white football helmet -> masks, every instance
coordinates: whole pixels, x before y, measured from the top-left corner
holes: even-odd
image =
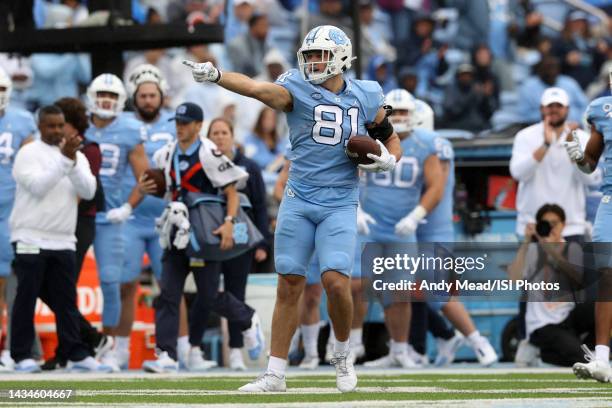
[[[128,94],[133,97],[137,90],[139,85],[143,83],[150,82],[155,83],[159,88],[162,95],[166,93],[168,89],[168,85],[161,72],[157,67],[151,64],[142,64],[134,68],[128,77],[128,81],[126,84]]]
[[[432,131],[434,130],[434,112],[432,108],[425,102],[419,99],[415,99],[416,108],[412,116],[412,128],[423,128]]]
[[[121,80],[116,75],[106,73],[100,75],[93,80],[87,90],[87,101],[90,112],[103,119],[109,119],[117,116],[124,108],[127,97],[125,88]],[[112,93],[117,95],[117,99],[97,96],[99,92],[105,92]]]
[[[315,27],[309,32],[304,39],[301,47],[297,53],[298,65],[302,75],[305,80],[314,84],[320,84],[329,78],[342,73],[350,69],[353,60],[352,51],[352,45],[348,36],[341,30],[334,26],[326,25]],[[311,51],[321,51],[321,61],[317,62],[308,62],[306,56]],[[316,64],[325,63],[327,67],[321,72],[315,72]]]
[[[6,88],[4,90],[0,90],[0,111],[3,111],[8,105],[13,87],[11,78],[9,76],[1,67],[0,69],[0,87]]]
[[[394,130],[398,133],[406,133],[412,131],[413,116],[416,108],[415,99],[409,92],[403,89],[395,89],[386,94],[385,100],[385,104],[390,105],[392,109],[392,113],[389,117],[389,121],[393,126]]]

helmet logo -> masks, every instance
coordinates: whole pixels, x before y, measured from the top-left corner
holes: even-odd
[[[344,33],[337,29],[331,29],[329,32],[329,36],[330,40],[334,42],[337,45],[344,45],[348,44],[348,39]]]

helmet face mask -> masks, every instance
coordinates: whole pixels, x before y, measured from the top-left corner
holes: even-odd
[[[120,79],[114,75],[110,74],[102,74],[93,80],[87,91],[88,107],[91,113],[103,119],[110,119],[116,117],[124,108],[126,100],[126,91]]]
[[[320,84],[332,77],[341,74],[351,68],[352,60],[352,46],[350,40],[342,30],[333,26],[319,26],[311,30],[307,35],[297,53],[298,65],[303,79],[314,84]]]
[[[0,111],[5,110],[8,105],[12,91],[13,85],[11,79],[5,71],[0,68]]]
[[[389,117],[389,121],[393,126],[394,130],[399,134],[405,134],[411,132],[413,128],[414,117],[414,112],[416,108],[415,99],[409,92],[403,89],[395,89],[386,94],[385,103],[392,106],[392,112]]]

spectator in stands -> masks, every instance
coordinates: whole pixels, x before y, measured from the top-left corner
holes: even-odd
[[[554,54],[559,57],[562,62],[562,72],[577,81],[584,90],[588,86],[599,71],[602,65],[606,61],[608,45],[605,40],[594,38],[591,33],[587,14],[582,11],[573,11],[567,16],[561,36],[555,44],[554,49]]]
[[[490,127],[490,119],[494,111],[497,109],[498,103],[495,97],[495,86],[491,81],[480,84],[475,82],[475,71],[473,65],[464,63],[457,68],[456,77],[456,82],[448,87],[445,93],[443,107],[444,105],[445,126],[460,129],[476,132],[486,129]]]
[[[580,289],[582,282],[583,249],[577,242],[567,242],[562,235],[565,225],[565,212],[558,204],[545,204],[537,210],[536,219],[537,224],[528,224],[525,229],[525,238],[509,270],[510,276],[515,279],[525,279],[531,282],[557,282],[561,289],[556,291],[528,291],[525,317],[528,342],[540,349],[540,356],[543,362],[561,366],[571,366],[576,362],[585,362],[584,352],[581,348],[582,342],[592,349],[595,338],[594,306],[592,302],[578,303],[582,298]],[[548,234],[542,234],[542,224],[547,226]]]
[[[268,51],[263,60],[263,63],[265,67],[264,71],[259,75],[255,79],[263,81],[273,82],[283,73],[289,70],[290,66],[282,54],[278,49],[274,48]]]
[[[383,56],[393,62],[396,58],[396,50],[390,43],[381,27],[376,25],[374,20],[375,4],[375,0],[359,0],[359,17],[361,25],[361,31],[364,39],[367,43],[372,44],[375,53]]]
[[[239,36],[248,33],[249,23],[251,18],[256,11],[256,4],[255,0],[237,0],[233,2],[233,9],[228,13],[227,20],[224,29],[224,41],[227,45]]]
[[[429,14],[421,13],[414,16],[410,35],[406,42],[400,44],[398,48],[402,50],[398,56],[398,65],[402,67],[407,66],[414,66],[426,55],[434,50],[433,30],[434,32],[435,22]]]
[[[18,279],[18,285],[12,314],[11,355],[16,363],[15,370],[23,372],[39,372],[40,368],[30,355],[34,338],[34,315],[37,297],[42,297],[54,312],[57,320],[57,334],[68,359],[68,369],[110,372],[111,367],[103,366],[91,357],[86,345],[81,341],[79,333],[76,286],[75,237],[78,198],[91,199],[95,196],[96,181],[90,170],[88,162],[84,155],[78,151],[82,141],[78,134],[64,135],[64,115],[57,106],[45,106],[39,112],[39,128],[42,138],[25,146],[17,153],[13,170],[16,186],[15,204],[10,218],[11,240],[15,254],[13,267]]]
[[[453,7],[457,9],[459,15],[458,20],[458,28],[453,46],[467,52],[473,49],[476,45],[489,38],[489,4],[488,0],[448,0],[444,3],[448,7]]]
[[[411,95],[415,96],[417,91],[418,79],[418,75],[416,69],[412,67],[404,67],[399,70],[398,77],[399,87],[404,89],[408,91]]]
[[[397,88],[397,82],[394,73],[393,64],[387,60],[384,56],[377,55],[370,59],[366,78],[379,83],[382,88],[384,93],[390,92],[392,90]]]
[[[516,37],[517,45],[524,48],[530,49],[534,48],[541,37],[541,27],[543,19],[543,16],[530,5],[524,7],[526,15],[523,24],[519,25],[518,24],[513,27],[513,32]],[[522,4],[529,4],[527,1]]]
[[[476,85],[483,89],[488,89],[492,86],[493,90],[492,96],[495,100],[495,106],[499,106],[500,81],[493,69],[493,56],[491,50],[487,44],[480,44],[472,51],[472,63],[474,67],[474,80]]]
[[[264,14],[254,14],[249,20],[249,31],[237,37],[228,44],[227,52],[234,71],[242,73],[248,76],[253,77],[264,71],[263,60],[270,47],[267,42],[267,38],[269,27],[267,16]]]
[[[580,122],[583,114],[586,109],[588,102],[584,93],[577,82],[573,79],[564,75],[560,75],[560,62],[556,57],[550,56],[544,56],[534,69],[536,74],[526,79],[519,90],[519,102],[518,113],[526,123],[532,123],[536,122],[540,119],[539,108],[541,99],[545,89],[552,87],[557,87],[563,89],[568,95],[570,103],[569,116],[570,121]]]
[[[28,94],[28,102],[33,109],[45,105],[51,105],[58,99],[62,97],[79,97],[79,85],[88,84],[91,80],[91,64],[88,56],[81,54],[42,54],[33,54],[30,60],[34,79],[32,86]],[[54,5],[48,9],[44,28],[64,28],[69,26],[72,15],[72,9],[62,5]]]
[[[249,175],[246,187],[239,191],[248,197],[252,207],[247,213],[259,230],[265,236],[265,240],[259,244],[257,248],[235,258],[220,263],[224,279],[224,290],[230,292],[238,299],[244,301],[248,275],[250,274],[254,261],[260,263],[266,260],[270,252],[271,236],[269,230],[269,222],[266,204],[266,191],[259,165],[247,158],[235,145],[233,137],[233,126],[223,118],[216,118],[210,123],[207,137],[214,142],[219,150],[235,164],[245,169]],[[243,371],[246,369],[242,357],[242,349],[244,345],[240,326],[235,322],[229,322],[229,345],[230,349],[229,364],[231,369]],[[196,305],[194,310],[200,311],[198,318],[204,323],[208,321],[207,316],[209,311],[206,307],[200,308]]]
[[[260,113],[252,133],[244,141],[245,156],[257,163],[260,168],[264,170],[270,166],[277,167],[278,162],[282,166],[287,141],[278,134],[277,127],[277,115],[276,111],[268,107],[263,107]]]
[[[522,236],[527,224],[534,222],[537,209],[546,203],[562,204],[565,208],[567,220],[564,224],[563,236],[569,241],[583,241],[585,232],[585,186],[596,183],[599,177],[598,173],[585,174],[578,170],[570,160],[565,149],[562,145],[570,133],[577,137],[584,149],[589,138],[587,134],[581,130],[571,131],[578,126],[568,122],[568,110],[571,102],[568,95],[562,88],[548,88],[542,95],[540,105],[540,113],[542,121],[522,130],[515,137],[510,164],[510,173],[519,183],[517,198],[517,212],[516,233]]]

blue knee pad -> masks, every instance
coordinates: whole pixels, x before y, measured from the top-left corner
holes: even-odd
[[[0,277],[6,277],[10,275],[11,268],[11,264],[14,256],[13,253],[13,249],[10,242],[10,231],[8,222],[8,218],[0,218]]]

